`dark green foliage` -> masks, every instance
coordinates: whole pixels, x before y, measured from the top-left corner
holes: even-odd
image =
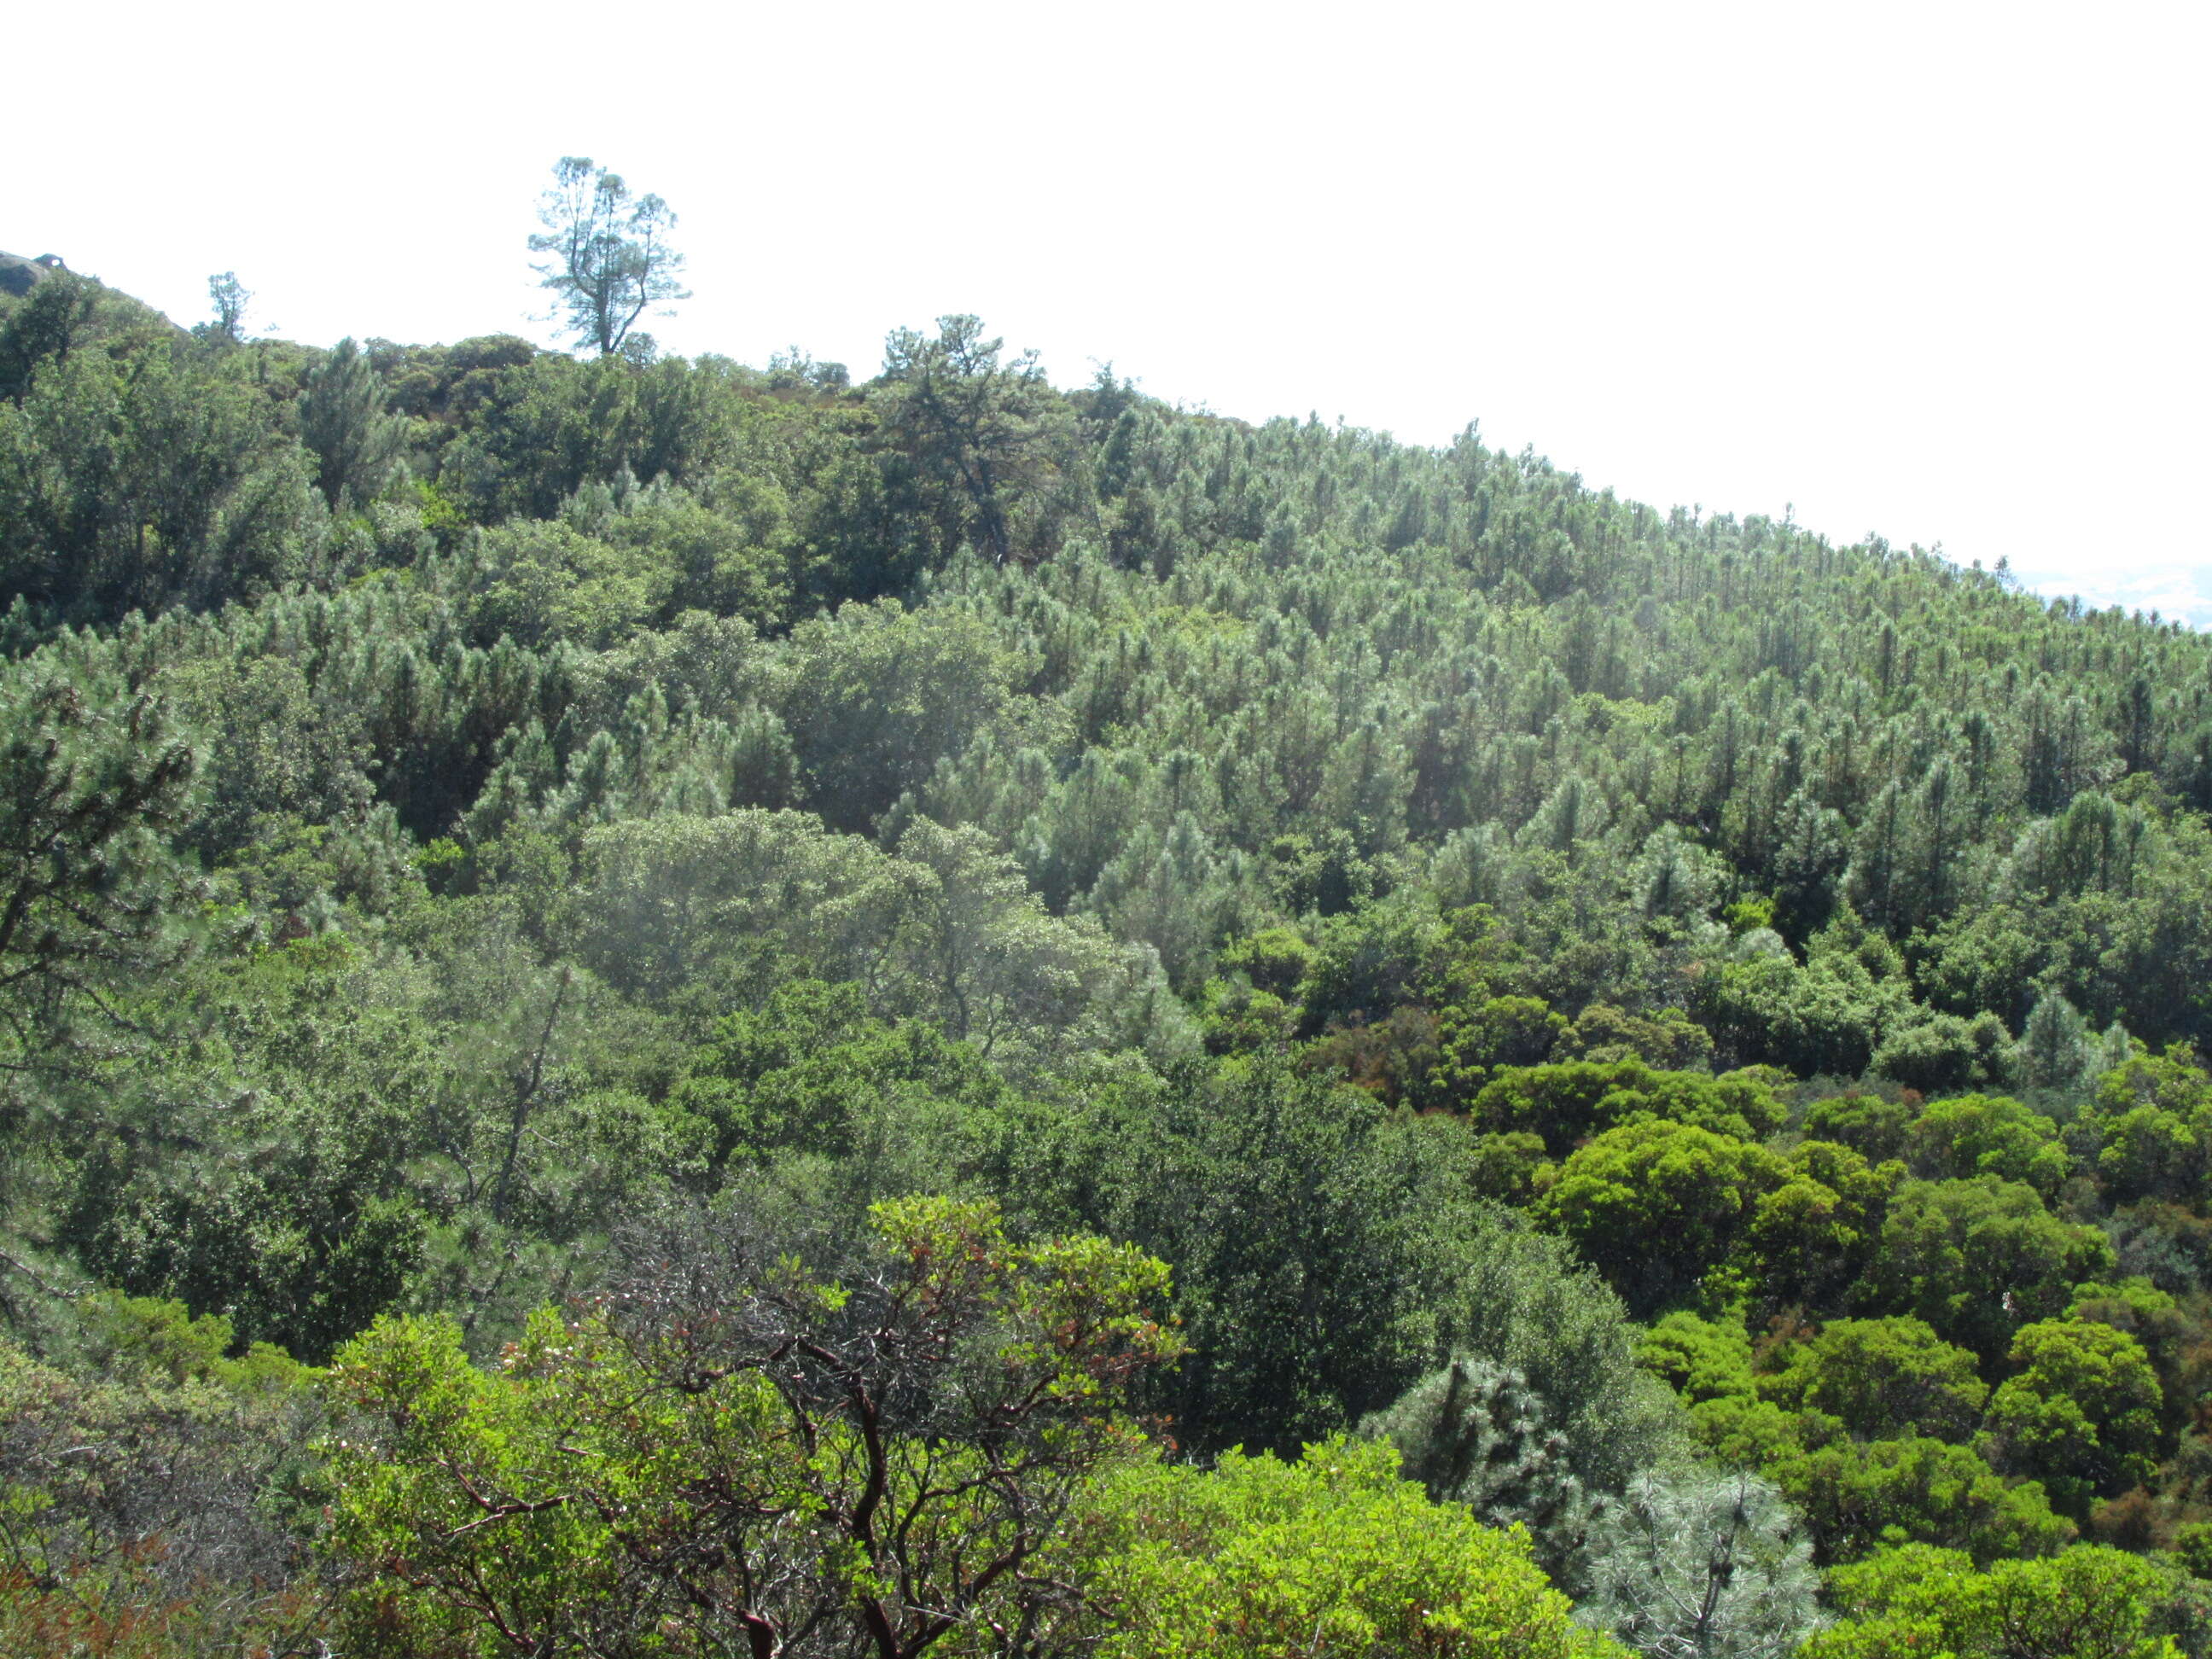
[[[173,727],[167,708],[149,695],[111,702],[49,670],[42,676],[17,675],[0,687],[0,1024],[12,1073],[19,1079],[118,1029],[114,1001],[173,959],[187,884],[163,837],[180,827],[194,766],[191,747]]]
[[[812,801],[833,829],[864,832],[906,792],[922,787],[939,762],[952,759],[993,726],[1005,710],[1022,664],[977,618],[954,610],[907,612],[893,601],[873,606],[853,606],[802,625],[793,635],[789,661],[791,686],[784,710]]]
[[[1852,1094],[1821,1100],[1808,1108],[1802,1127],[1808,1138],[1835,1142],[1856,1149],[1872,1163],[1902,1158],[1910,1133],[1919,1115],[1913,1105],[1871,1095]]]
[[[85,343],[94,328],[100,309],[101,294],[98,285],[68,272],[56,272],[36,284],[22,301],[9,309],[0,325],[0,396],[20,407],[40,373],[64,367],[71,352]]]
[[[1559,1060],[1577,1059],[1601,1063],[1638,1060],[1660,1069],[1702,1070],[1710,1061],[1713,1051],[1711,1036],[1676,1008],[1665,1008],[1650,1016],[1638,1016],[1603,1003],[1592,1003],[1559,1032],[1553,1050]]]
[[[714,1182],[738,1164],[795,1152],[875,1166],[862,1177],[872,1188],[893,1189],[902,1182],[894,1164],[907,1140],[927,1132],[921,1121],[937,1115],[983,1113],[998,1103],[1005,1085],[972,1047],[951,1041],[935,1026],[915,1020],[893,1024],[872,1016],[860,986],[794,979],[777,987],[761,1010],[734,1012],[717,1023],[670,1094],[671,1106],[708,1124],[713,1142],[702,1177]],[[927,1182],[927,1173],[915,1170],[909,1178]]]
[[[1895,1029],[1874,1053],[1870,1072],[1924,1094],[1948,1093],[2002,1083],[2008,1072],[2008,1035],[2002,1020],[1986,1011],[1970,1020],[1940,1013],[1920,1024]]]
[[[228,360],[198,361],[175,346],[150,345],[127,364],[101,352],[76,351],[38,374],[19,407],[0,405],[0,592],[88,621],[112,620],[134,609],[215,606],[229,599],[255,597],[313,573],[323,530],[305,456],[279,426],[274,408]]]
[[[1033,552],[1056,507],[1050,483],[1062,461],[1071,425],[1065,404],[1047,385],[1034,351],[1001,361],[1002,340],[984,337],[981,319],[966,314],[939,318],[935,338],[907,330],[894,331],[887,343],[884,376],[875,398],[885,441],[907,464],[898,482],[916,492],[948,555],[964,542],[996,563]]]
[[[1680,1462],[1687,1454],[1686,1426],[1679,1403],[1638,1365],[1633,1330],[1619,1297],[1559,1239],[1522,1228],[1492,1224],[1477,1233],[1472,1241],[1446,1332],[1448,1349],[1505,1368],[1523,1377],[1565,1439],[1568,1465],[1589,1492],[1619,1492],[1637,1474]]]
[[[374,499],[391,477],[408,438],[405,418],[386,413],[386,390],[374,367],[349,337],[307,374],[296,408],[301,441],[316,460],[316,483],[333,513],[346,505],[359,507]]]
[[[1449,1344],[1456,1290],[1468,1255],[1473,1206],[1455,1178],[1454,1136],[1390,1118],[1360,1092],[1294,1076],[1277,1062],[1255,1060],[1213,1079],[1185,1075],[1146,1112],[1154,1122],[1124,1120],[1092,1156],[1106,1163],[1085,1182],[1112,1200],[1097,1213],[1100,1223],[1178,1263],[1178,1304],[1195,1351],[1169,1384],[1164,1403],[1194,1444],[1286,1449],[1349,1425],[1393,1399]]]

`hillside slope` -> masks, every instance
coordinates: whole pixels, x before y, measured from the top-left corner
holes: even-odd
[[[2151,1555],[2130,1605],[2182,1606],[2201,1497],[2212,1087],[2194,1052],[2212,1018],[2212,649],[2181,627],[2051,603],[1923,552],[1626,502],[1537,457],[1284,420],[1256,426],[1168,408],[1111,377],[1063,392],[963,317],[892,336],[876,379],[805,360],[570,359],[511,337],[317,349],[150,329],[67,274],[46,276],[0,321],[0,600],[7,603],[0,945],[12,1317],[55,1352],[92,1340],[43,1287],[166,1298],[317,1364],[393,1310],[445,1318],[479,1357],[515,1335],[530,1310],[617,1280],[668,1205],[705,1204],[860,1238],[871,1202],[928,1193],[989,1201],[1015,1239],[1097,1231],[1164,1258],[1191,1355],[1139,1391],[1188,1450],[1295,1449],[1376,1413],[1420,1469],[1438,1400],[1477,1398],[1516,1480],[1468,1498],[1490,1519],[1531,1519],[1546,1568],[1608,1606],[1592,1510],[1706,1457],[1763,1472],[1825,1570],[1900,1545],[1966,1551],[1946,1571],[2050,1553],[2081,1531]]]

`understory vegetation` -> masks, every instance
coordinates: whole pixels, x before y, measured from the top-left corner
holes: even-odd
[[[659,356],[642,335],[586,360],[508,337],[316,349],[170,325],[97,283],[52,270],[0,314],[0,1650],[21,1654],[460,1656],[1769,1656],[2058,1659],[2212,1654],[2212,647],[2178,624],[2045,599],[1923,551],[1623,501],[1531,454],[1170,409],[1109,371],[1069,392],[963,316],[893,335],[872,380],[793,351],[766,367]]]

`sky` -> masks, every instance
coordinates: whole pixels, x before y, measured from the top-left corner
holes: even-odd
[[[1159,398],[1249,419],[1315,414],[1437,444],[1467,426],[1655,506],[1782,515],[1845,541],[1870,534],[2014,570],[2040,590],[2212,623],[2212,520],[2197,506],[2212,448],[2211,8],[2200,4],[1467,4],[1024,3],[629,4],[141,5],[103,6],[97,40],[63,7],[29,8],[4,25],[11,75],[0,249],[64,258],[188,322],[207,315],[207,276],[232,270],[256,296],[251,325],[319,344],[345,335],[424,341],[511,331],[552,342],[525,244],[556,158],[585,154],[674,207],[693,298],[651,326],[664,349],[761,362],[789,345],[873,373],[887,330],[970,311],[1069,385],[1108,362]]]

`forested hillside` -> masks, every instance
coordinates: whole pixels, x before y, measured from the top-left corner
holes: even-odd
[[[2045,601],[1924,552],[1624,501],[1534,455],[1170,409],[1109,371],[1071,392],[963,316],[892,335],[872,379],[793,351],[764,369],[627,346],[583,359],[508,337],[317,349],[170,324],[89,279],[46,270],[0,319],[0,1650],[112,1655],[930,1654],[2127,1656],[2212,1651],[2212,646],[2179,625]]]

